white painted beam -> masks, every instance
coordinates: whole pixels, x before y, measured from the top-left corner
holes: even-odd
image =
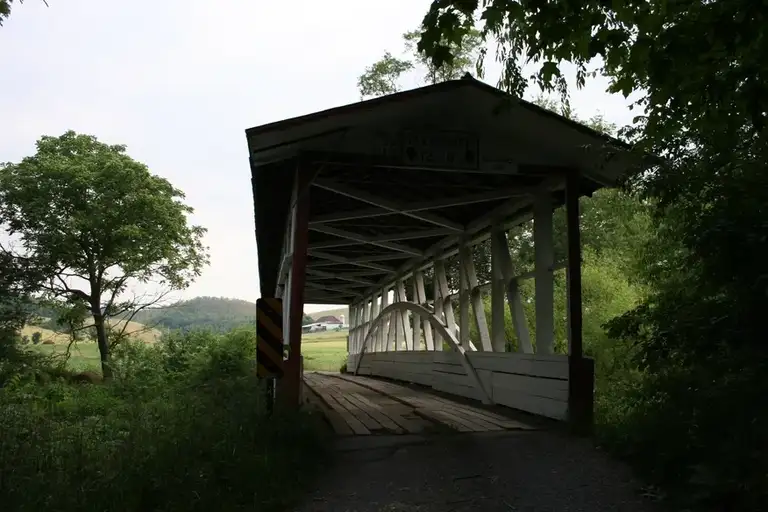
[[[486,202],[519,196],[525,196],[535,193],[535,187],[514,187],[471,194],[453,198],[444,198],[407,204],[399,213],[414,213],[434,209],[446,208]],[[375,207],[317,216],[309,224],[368,218],[389,215],[394,212],[390,210],[378,207]]]
[[[388,319],[384,319],[379,330],[378,336],[380,349],[386,351],[390,349],[389,340],[390,325]],[[380,311],[383,311],[389,304],[389,287],[384,287],[381,292],[382,302]]]
[[[472,250],[470,246],[466,245],[461,248],[464,253],[462,258],[463,264],[461,270],[466,276],[467,290],[474,314],[478,329],[478,333],[480,338],[480,344],[478,348],[483,351],[493,351],[484,308],[482,289],[480,289],[475,269]]]
[[[427,302],[425,290],[424,277],[422,272],[419,271],[414,273],[415,296],[417,301],[420,305],[426,305]],[[421,320],[426,350],[434,350],[434,344],[431,324],[428,318],[422,316],[419,320]],[[417,319],[414,318],[414,325],[418,323]]]
[[[463,226],[459,223],[444,218],[440,216],[428,213],[409,212],[407,206],[398,203],[387,199],[381,198],[363,191],[355,189],[344,184],[325,179],[317,179],[312,183],[317,187],[347,196],[360,201],[388,210],[395,213],[399,213],[425,222],[452,229],[457,233],[463,231]]]
[[[462,240],[470,239],[472,243],[488,239],[488,234],[484,232],[494,225],[500,224],[514,226],[530,218],[530,213],[525,213],[520,216],[510,218],[515,212],[531,205],[531,198],[517,198],[506,202],[467,225],[463,233],[449,236],[437,242],[425,251],[422,257],[408,260],[390,275],[382,279],[382,284],[407,275],[418,269],[425,268],[431,259],[444,258],[458,253],[458,246]],[[539,194],[550,193],[565,186],[563,176],[555,175],[545,179],[537,188]]]
[[[450,333],[456,337],[457,329],[452,301],[449,290],[447,280],[445,269],[445,265],[443,260],[437,260],[434,262],[435,268],[435,278],[438,283],[440,294],[440,300],[442,303],[442,309],[445,319],[445,323]]]
[[[398,329],[398,333],[402,333],[402,340],[404,341],[406,350],[413,350],[413,343],[412,330],[409,319],[409,311],[404,310],[398,314],[400,314],[400,326],[402,330]],[[400,302],[407,302],[407,298],[406,294],[404,281],[401,279],[396,282],[397,300]]]
[[[405,245],[392,242],[382,241],[376,241],[374,237],[348,231],[324,225],[314,225],[310,227],[311,230],[355,241],[359,243],[367,244],[376,246],[391,250],[405,253],[410,255],[417,256],[422,255],[422,251]]]
[[[325,278],[342,280],[344,281],[361,284],[362,285],[370,285],[374,283],[367,279],[360,277],[348,277],[341,273],[336,273],[328,272],[321,270],[312,268],[314,269],[307,269],[307,274]]]
[[[521,296],[519,290],[519,282],[524,276],[513,277],[514,270],[509,250],[506,234],[502,231],[497,231],[493,233],[496,243],[492,245],[496,250],[496,258],[499,264],[501,275],[506,286],[507,300],[518,344],[517,348],[518,352],[533,354],[533,350]]]
[[[346,264],[383,271],[390,273],[392,273],[392,268],[376,264],[375,261],[383,261],[394,258],[390,254],[388,258],[383,258],[380,256],[373,256],[350,258],[313,250],[308,251],[313,257],[327,260],[334,263],[330,263],[324,266],[329,266],[339,264]],[[324,265],[321,264],[315,264],[309,263],[308,268],[316,268]]]
[[[344,296],[361,297],[362,295],[360,292],[349,289],[345,289],[332,286],[314,282],[307,280],[305,284],[306,288],[314,288],[314,289],[332,292],[343,295]]]
[[[379,296],[375,293],[371,299],[371,317],[368,323],[368,330],[370,333],[372,323],[379,315]],[[375,343],[372,344],[374,352],[378,352],[380,347]]]
[[[376,242],[392,242],[442,236],[447,236],[455,232],[445,228],[436,228],[434,229],[422,229],[422,230],[381,235],[366,237],[370,242],[360,242],[348,239],[320,242],[312,243],[308,246],[312,249],[324,249],[338,247],[344,247]],[[323,224],[315,224],[320,228],[329,227]]]
[[[499,246],[506,244],[506,234],[498,228],[492,232],[491,245],[492,258],[491,263],[492,270],[491,274],[492,278],[491,289],[491,323],[492,347],[494,352],[505,352],[507,343],[505,327],[505,307],[506,283],[502,269],[502,251],[504,248]]]
[[[413,330],[412,335],[414,350],[421,350],[421,320],[418,316],[413,316],[413,320],[412,325]],[[419,296],[416,280],[414,279],[412,282],[412,288],[413,302],[422,306]]]
[[[433,269],[433,307],[435,316],[443,323],[447,326],[443,309],[443,302],[440,283],[437,277],[437,262],[435,262]],[[443,347],[443,340],[437,328],[434,333],[434,350],[438,351],[442,351]]]
[[[469,287],[466,273],[463,269],[467,266],[467,254],[466,247],[461,247],[459,254],[459,316],[459,339],[461,347],[465,350],[469,350],[470,340],[469,294]]]

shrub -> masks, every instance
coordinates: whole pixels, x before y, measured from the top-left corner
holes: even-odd
[[[102,385],[74,385],[69,379],[54,378],[45,383],[15,378],[16,385],[0,389],[0,498],[4,510],[48,510],[173,511],[218,510],[285,510],[322,454],[323,432],[319,418],[305,413],[265,415],[262,385],[252,370],[253,333],[245,330],[218,336],[202,333],[174,335],[156,345],[124,343],[115,352],[113,381]]]

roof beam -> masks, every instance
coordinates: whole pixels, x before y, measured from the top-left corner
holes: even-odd
[[[311,250],[308,252],[314,257],[327,260],[332,263],[322,264],[324,263],[309,263],[307,268],[316,268],[322,266],[328,266],[340,264],[348,264],[371,269],[380,270],[388,273],[394,270],[390,267],[376,264],[375,261],[384,261],[394,259],[403,259],[402,255],[363,256],[354,258],[349,258],[319,251]]]
[[[342,296],[334,294],[322,293],[322,292],[310,289],[305,292],[305,304],[345,304],[351,303],[356,298],[350,295],[348,296]]]
[[[355,297],[361,297],[362,293],[352,290],[319,283],[308,281],[304,284],[308,288],[313,288],[319,290],[326,291],[334,293],[345,294],[351,295]]]
[[[436,229],[424,230],[367,237],[372,242],[387,242],[426,238],[440,236],[448,236],[454,232],[446,228],[434,228]],[[308,247],[318,249],[350,246],[360,244],[361,242],[346,239],[348,240],[341,240],[312,243]],[[327,227],[320,224],[316,224],[312,227],[319,227],[323,228]]]
[[[366,279],[358,277],[348,277],[344,274],[336,273],[332,273],[310,268],[307,268],[306,272],[310,275],[314,275],[319,277],[330,278],[341,280],[368,286],[375,284],[373,281]],[[345,290],[345,292],[356,293],[349,290]]]
[[[468,205],[520,196],[532,195],[538,187],[524,186],[526,187],[512,187],[482,192],[454,198],[442,198],[434,200],[412,203],[399,212],[401,214],[421,212],[426,210]],[[310,225],[340,221],[391,215],[393,211],[379,207],[373,207],[317,216],[310,220]]]
[[[497,222],[502,222],[516,211],[530,203],[531,199],[527,198],[514,198],[500,205],[468,224],[465,232],[459,235],[451,235],[437,242],[431,247],[425,251],[423,258],[414,258],[404,263],[390,275],[382,277],[379,283],[365,292],[365,296],[395,279],[402,277],[420,266],[427,260],[435,257],[450,247],[458,245],[462,240],[473,236]],[[557,175],[546,178],[538,187],[538,191],[550,193],[564,186],[564,177]]]
[[[313,183],[314,186],[352,198],[395,213],[401,213],[412,218],[450,229],[458,233],[463,230],[463,225],[437,215],[426,213],[412,212],[408,211],[408,207],[399,203],[375,196],[366,192],[326,179],[318,178]]]
[[[422,256],[422,251],[408,246],[392,242],[382,241],[376,241],[375,237],[354,233],[344,230],[322,225],[309,226],[311,230],[355,241],[359,243],[363,243],[378,246],[390,250],[397,251],[415,256]]]

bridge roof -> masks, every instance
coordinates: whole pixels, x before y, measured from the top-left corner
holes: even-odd
[[[264,125],[246,130],[252,170],[261,295],[271,296],[280,278],[283,242],[297,165],[314,174],[309,190],[310,200],[309,254],[305,303],[351,303],[410,268],[457,247],[460,240],[482,235],[489,226],[502,220],[519,223],[529,218],[533,195],[547,189],[558,207],[564,200],[564,174],[570,172],[580,172],[582,195],[616,183],[632,163],[626,144],[476,80],[467,77]]]

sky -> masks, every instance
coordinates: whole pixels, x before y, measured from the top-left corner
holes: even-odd
[[[201,295],[231,297],[253,301],[259,296],[256,247],[245,128],[359,101],[357,77],[386,51],[398,54],[402,51],[402,33],[417,28],[429,6],[429,0],[295,0],[288,2],[257,0],[134,0],[130,2],[95,0],[47,0],[28,0],[21,4],[15,3],[10,17],[0,29],[0,161],[14,162],[34,153],[34,142],[42,135],[59,135],[70,129],[93,135],[110,144],[126,144],[129,154],[185,192],[187,203],[196,209],[191,221],[208,229],[205,241],[210,250],[211,264],[197,281],[177,297],[190,298]],[[581,118],[599,113],[620,126],[630,123],[632,116],[623,97],[605,93],[607,82],[599,77],[572,94],[572,105]],[[493,63],[487,67],[485,81],[495,83],[499,70]],[[406,87],[419,86],[417,74],[406,79]],[[527,100],[539,92],[532,86],[526,96]],[[308,313],[329,307],[307,306]]]

